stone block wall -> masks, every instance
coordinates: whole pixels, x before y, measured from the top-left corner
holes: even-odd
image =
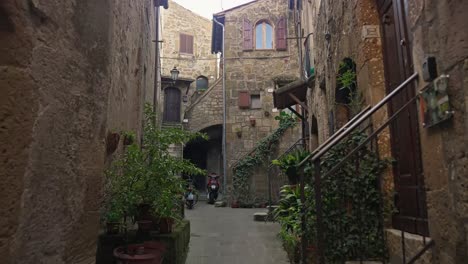
[[[431,128],[419,128],[421,139],[421,147],[425,179],[430,237],[437,243],[434,249],[434,263],[464,263],[468,257],[468,200],[468,114],[468,32],[466,28],[466,11],[468,7],[468,1],[455,1],[449,2],[429,0],[430,1],[408,1],[408,28],[412,41],[412,53],[414,67],[418,72],[422,73],[422,63],[427,56],[434,56],[437,62],[438,74],[446,74],[450,76],[448,91],[451,106],[455,112],[454,116],[451,120]],[[421,80],[417,88],[421,89],[428,84]]]
[[[468,253],[468,227],[466,223],[468,206],[465,199],[468,195],[466,185],[468,177],[467,139],[468,129],[468,118],[466,114],[468,107],[468,86],[467,33],[464,24],[468,2],[464,1],[447,2],[439,1],[408,1],[405,5],[414,70],[422,74],[422,62],[428,56],[435,56],[437,61],[438,74],[450,74],[449,90],[450,103],[456,115],[451,120],[432,128],[419,127],[426,194],[430,237],[435,241],[435,246],[429,254],[424,255],[422,263],[464,263]],[[375,105],[385,94],[385,87],[383,70],[381,36],[376,38],[362,38],[363,26],[380,25],[375,0],[351,1],[327,1],[316,0],[306,3],[303,21],[305,27],[314,31],[314,38],[310,45],[314,48],[313,59],[317,78],[315,86],[308,95],[311,114],[317,116],[320,142],[325,140],[331,132],[328,115],[333,108],[336,75],[340,60],[344,57],[350,57],[356,62],[358,88],[363,91],[367,104]],[[401,249],[398,244],[402,242],[393,230],[388,230],[388,242],[392,257],[401,258]],[[384,131],[379,140],[379,152],[387,156],[391,154],[389,142],[390,136],[388,131]],[[407,259],[417,253],[423,246],[422,242],[412,242],[409,237],[407,250]],[[379,124],[387,115],[386,111],[381,111],[373,118],[374,124]],[[386,176],[388,187],[391,188],[393,177],[389,171]],[[420,79],[417,88],[417,92],[428,84]],[[330,41],[326,41],[324,32],[330,32]],[[311,14],[316,16],[316,20],[306,17]]]
[[[221,79],[217,79],[219,80],[213,84],[214,85],[207,90],[196,93],[192,96],[191,104],[188,107],[185,112],[185,118],[188,119],[188,124],[185,125],[185,128],[194,132],[198,132],[204,129],[214,125],[222,125],[223,121],[223,108],[222,87],[222,83]]]
[[[162,28],[161,39],[163,40],[161,53],[162,73],[163,76],[170,76],[170,71],[175,65],[180,72],[180,77],[190,78],[195,79],[199,76],[204,76],[208,78],[209,82],[214,82],[217,78],[217,56],[211,53],[212,22],[210,20],[200,16],[170,0],[170,8],[166,10],[161,10]],[[180,33],[187,34],[193,36],[193,54],[187,54],[181,53],[179,49],[180,43]]]
[[[254,25],[263,18],[272,24],[274,33],[276,24],[281,17],[287,18],[287,35],[290,36],[294,34],[293,16],[288,10],[287,1],[277,0],[263,0],[225,11],[225,61],[227,101],[227,121],[226,128],[228,176],[227,181],[231,185],[232,177],[232,165],[254,148],[257,142],[271,133],[278,126],[278,122],[274,118],[278,113],[271,111],[274,107],[272,92],[275,87],[273,77],[286,73],[298,76],[299,72],[297,46],[295,41],[288,41],[288,47],[286,51],[270,50],[259,50],[243,51],[243,21],[245,17]],[[238,104],[239,96],[239,91],[247,91],[251,94],[260,94],[261,107],[257,109],[241,109]],[[301,137],[300,125],[282,138],[282,146],[288,146],[278,151],[283,151]],[[260,170],[254,174],[253,183],[257,186],[265,186],[266,170]],[[255,126],[250,125],[250,118],[257,120]],[[265,192],[259,191],[257,196],[266,196]],[[241,138],[236,135],[237,131],[241,131]]]
[[[91,263],[95,261],[96,244],[99,228],[99,216],[104,170],[112,159],[106,152],[105,138],[108,131],[134,130],[140,135],[143,101],[152,101],[154,78],[154,42],[155,22],[152,1],[123,1],[93,0],[72,1],[8,0],[0,2],[0,137],[2,145],[0,152],[0,248],[0,263]]]

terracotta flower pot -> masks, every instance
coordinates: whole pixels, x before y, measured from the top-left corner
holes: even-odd
[[[114,235],[119,233],[120,229],[120,223],[118,222],[107,222],[106,224],[107,234],[110,235]]]
[[[239,208],[239,203],[237,201],[233,201],[232,203],[231,201],[231,208]]]
[[[158,264],[162,263],[162,257],[166,251],[165,245],[160,242],[150,241],[143,244],[134,244],[126,246],[119,247],[114,250],[113,254],[116,259],[118,264]]]

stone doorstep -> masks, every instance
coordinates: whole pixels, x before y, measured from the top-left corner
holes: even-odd
[[[402,263],[403,260],[402,255],[401,231],[394,229],[386,229],[387,246],[389,251],[390,263]],[[409,233],[405,232],[405,253],[407,261],[418,253],[424,246],[423,240],[423,236]],[[430,248],[421,256],[417,262],[423,264],[435,263],[432,258],[433,248]],[[426,236],[426,244],[433,240]]]
[[[268,217],[268,213],[266,212],[257,212],[253,214],[254,218],[254,221],[266,221]]]
[[[214,206],[217,207],[226,207],[226,202],[222,201],[218,201],[216,202],[215,202]]]

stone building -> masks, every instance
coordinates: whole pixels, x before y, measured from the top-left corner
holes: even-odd
[[[293,80],[299,75],[297,46],[294,41],[289,41],[288,36],[294,32],[292,15],[288,12],[287,1],[277,0],[258,0],[214,14],[214,18],[225,26],[225,36],[223,41],[222,34],[222,27],[213,22],[212,53],[221,53],[223,44],[225,48],[223,56],[226,63],[221,68],[225,73],[226,105],[226,141],[227,177],[228,186],[232,183],[233,165],[243,157],[253,150],[257,142],[271,133],[278,127],[278,123],[275,119],[277,112],[273,105],[273,97],[272,93],[277,84],[274,80],[289,74],[289,79]],[[222,121],[222,104],[218,103],[220,99],[222,85],[218,85],[210,91],[211,95],[207,95],[198,102],[198,107],[215,108],[207,115],[196,113],[197,105],[188,114],[190,127],[196,127],[207,116],[211,125]],[[258,199],[266,198],[268,189],[266,168],[260,168],[252,177],[250,184]],[[277,153],[272,153],[274,158],[288,148],[300,138],[300,125],[290,130],[283,136]],[[217,98],[217,103],[209,105],[213,97]]]
[[[434,241],[435,245],[425,252],[419,263],[465,263],[468,256],[467,197],[468,166],[467,149],[468,120],[466,112],[468,108],[467,85],[468,54],[466,20],[467,1],[461,1],[355,0],[349,1],[328,0],[298,1],[302,3],[301,21],[305,36],[314,33],[304,40],[304,62],[314,69],[315,81],[308,93],[309,117],[312,125],[311,132],[318,140],[311,143],[312,148],[325,141],[354,114],[342,104],[348,104],[337,77],[344,66],[355,71],[356,77],[356,88],[362,95],[362,105],[375,105],[415,72],[419,74],[418,81],[396,96],[388,105],[371,117],[375,129],[406,102],[433,83],[424,73],[423,64],[432,65],[432,56],[436,62],[436,76],[449,75],[447,90],[448,98],[453,115],[450,119],[430,127],[428,117],[421,114],[420,108],[425,107],[422,95],[416,104],[410,104],[388,129],[384,130],[378,139],[380,154],[394,158],[396,162],[385,177],[386,188],[393,189],[396,194],[395,203],[398,213],[394,214],[386,233],[391,263],[402,263],[404,253],[407,261],[424,248],[424,242]],[[404,245],[405,249],[403,254],[401,230],[405,231]]]
[[[210,43],[212,32],[211,21],[194,13],[172,1],[169,1],[171,8],[162,10],[161,15],[161,67],[163,96],[163,104],[161,105],[163,114],[163,122],[180,123],[183,117],[183,113],[186,107],[190,104],[192,95],[202,93],[216,80],[218,75],[217,66],[217,56],[210,53]],[[179,72],[179,81],[174,84],[171,79],[171,71],[175,66]],[[165,111],[166,106],[170,111]],[[180,112],[175,110],[180,108]],[[168,96],[169,100],[164,99]]]
[[[0,134],[1,141],[0,164],[0,263],[94,263],[99,224],[103,177],[105,169],[114,156],[106,151],[106,139],[109,133],[133,130],[141,137],[143,102],[153,102],[155,78],[155,9],[152,1],[121,0],[117,1],[37,1],[7,0],[0,3]]]

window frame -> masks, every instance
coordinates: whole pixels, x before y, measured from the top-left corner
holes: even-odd
[[[271,24],[268,20],[262,19],[257,22],[253,28],[254,36],[253,41],[254,39],[254,45],[255,50],[266,50],[270,51],[275,49],[275,45],[276,43],[275,39],[276,35],[275,28],[272,23]],[[262,48],[257,48],[257,28],[258,26],[262,26]],[[271,39],[272,43],[271,44],[271,48],[266,48],[267,38],[267,33],[266,29],[267,29],[266,25],[269,25],[271,28]]]
[[[263,105],[262,107],[261,94],[259,93],[251,93],[250,96],[250,109],[262,109]],[[254,97],[258,97],[259,105],[258,107],[254,107],[253,103],[254,101]]]
[[[195,83],[195,87],[196,91],[204,91],[208,89],[209,87],[209,82],[208,78],[202,75],[201,75],[197,77]],[[206,81],[206,87],[204,89],[200,89],[198,85],[198,81],[201,79],[202,79]]]

